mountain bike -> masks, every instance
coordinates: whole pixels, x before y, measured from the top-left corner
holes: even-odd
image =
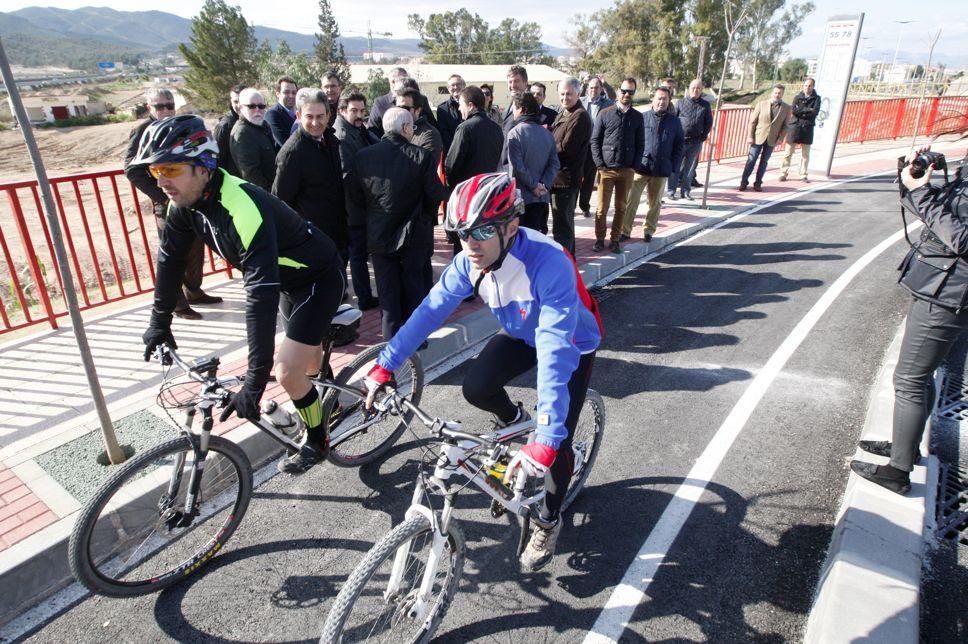
[[[70,568],[75,578],[93,593],[116,597],[131,597],[158,591],[197,571],[216,555],[238,527],[247,509],[253,490],[253,470],[249,458],[239,446],[224,437],[212,435],[214,410],[228,403],[231,389],[243,383],[243,376],[218,377],[219,358],[213,355],[187,364],[171,347],[162,346],[157,353],[165,371],[157,400],[172,420],[171,410],[186,410],[180,434],[137,455],[119,468],[94,494],[81,511],[71,534],[68,550]],[[409,415],[393,416],[390,410],[366,410],[366,391],[361,382],[384,345],[376,345],[363,351],[333,378],[329,362],[335,342],[358,328],[361,312],[345,305],[339,309],[324,343],[323,378],[314,383],[321,390],[324,419],[329,423],[331,442],[330,462],[340,466],[362,465],[378,458],[390,448],[407,426]],[[264,402],[259,419],[248,421],[291,452],[298,451],[303,428],[297,413],[289,413],[272,400]],[[423,367],[415,354],[395,374],[411,397],[419,399],[423,389]],[[192,424],[201,415],[201,432],[193,432]]]
[[[436,448],[426,446],[410,507],[404,520],[379,541],[358,564],[341,589],[327,617],[320,641],[326,643],[369,641],[427,642],[443,619],[457,591],[463,566],[465,539],[453,515],[459,493],[472,484],[491,497],[491,513],[496,519],[508,511],[522,518],[518,553],[526,546],[531,516],[536,515],[545,491],[520,470],[509,487],[502,476],[513,453],[512,443],[532,437],[536,425],[532,419],[481,435],[463,432],[461,423],[431,417],[405,396],[392,389],[375,407],[399,415],[410,412],[432,432]],[[589,388],[573,438],[574,465],[573,476],[562,505],[562,511],[571,505],[585,484],[601,445],[605,424],[605,410],[601,396]],[[447,483],[457,473],[468,479],[463,485]],[[435,510],[430,496],[444,497],[440,510]]]

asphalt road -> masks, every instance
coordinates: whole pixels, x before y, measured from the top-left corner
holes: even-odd
[[[542,572],[521,574],[515,560],[517,531],[507,519],[491,520],[481,494],[461,496],[460,522],[467,539],[467,559],[459,594],[437,633],[440,642],[574,642],[583,640],[691,468],[772,355],[828,288],[855,260],[900,229],[895,187],[885,178],[845,184],[765,209],[707,233],[625,274],[601,292],[607,337],[598,354],[591,385],[604,395],[608,413],[605,443],[588,486],[567,517],[555,560]],[[863,423],[869,389],[908,300],[895,284],[895,267],[906,250],[903,239],[873,260],[849,285],[812,327],[755,406],[658,568],[620,641],[782,642],[800,640],[847,476],[847,462]],[[259,489],[240,530],[204,574],[156,596],[127,600],[88,597],[32,633],[33,641],[297,641],[315,639],[339,585],[368,548],[402,517],[410,498],[417,456],[413,441],[404,439],[384,462],[354,471],[321,466],[298,478],[276,476]],[[486,417],[459,404],[463,365],[432,382],[423,395],[428,411],[486,426]],[[532,404],[527,376],[514,383],[516,396]]]

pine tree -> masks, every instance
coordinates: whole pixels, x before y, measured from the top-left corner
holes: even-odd
[[[180,44],[179,50],[191,68],[185,76],[188,90],[196,107],[217,111],[227,108],[230,88],[237,83],[253,83],[256,77],[255,62],[256,41],[253,28],[248,24],[238,6],[229,7],[224,0],[205,0],[202,9],[192,21],[190,45]]]
[[[350,80],[350,71],[346,59],[343,45],[338,42],[340,35],[339,26],[332,12],[329,0],[319,0],[318,33],[316,33],[315,56],[320,75],[330,72],[334,72],[338,75],[343,86],[347,85]]]

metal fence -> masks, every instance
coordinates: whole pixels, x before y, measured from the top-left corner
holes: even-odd
[[[154,290],[154,258],[157,251],[156,224],[147,200],[136,192],[120,170],[66,176],[50,180],[81,308],[88,309]],[[57,329],[59,318],[67,315],[63,291],[36,180],[0,184],[6,199],[0,199],[0,335],[43,322]],[[838,141],[844,143],[910,136],[914,130],[919,101],[915,99],[886,99],[848,102],[843,113]],[[927,136],[968,129],[968,97],[933,97],[922,102],[919,131]],[[718,124],[713,160],[718,161],[747,154],[748,121],[752,108],[724,108],[717,114]],[[224,271],[231,276],[231,268],[209,253],[205,274]],[[712,141],[707,141],[702,158],[708,159]]]

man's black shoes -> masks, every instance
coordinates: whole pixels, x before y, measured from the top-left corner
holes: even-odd
[[[379,298],[370,296],[371,297],[358,300],[358,308],[362,311],[364,311],[376,308],[379,306]]]
[[[858,444],[859,448],[864,451],[871,454],[889,458],[891,455],[892,442],[888,441],[860,440]],[[921,454],[919,452],[914,461],[915,465],[921,462]]]
[[[896,469],[889,465],[879,465],[853,460],[850,465],[851,469],[859,476],[898,494],[903,495],[910,491],[911,486],[909,474]]]

